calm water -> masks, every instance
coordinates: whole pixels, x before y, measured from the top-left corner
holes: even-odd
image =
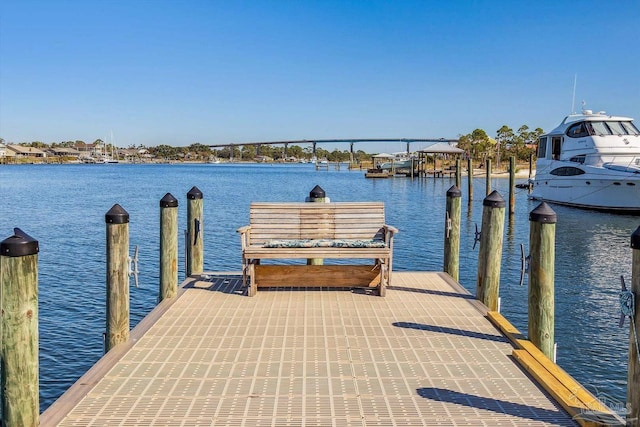
[[[168,191],[179,200],[179,228],[186,229],[186,193],[195,185],[204,193],[205,270],[240,271],[240,245],[236,229],[248,223],[248,209],[250,201],[302,201],[317,183],[333,201],[385,201],[388,223],[400,229],[395,241],[394,270],[442,271],[445,194],[453,179],[408,179],[366,180],[361,172],[337,171],[317,171],[310,165],[118,165],[38,165],[0,166],[0,241],[12,235],[16,226],[40,241],[39,270],[41,405],[45,409],[102,356],[105,321],[105,213],[117,202],[130,213],[130,243],[140,247],[140,287],[131,289],[132,328],[155,306],[158,292],[159,201]],[[639,217],[610,215],[554,206],[558,216],[556,235],[556,336],[559,364],[590,389],[624,402],[626,390],[628,328],[617,328],[619,276],[624,275],[630,284],[631,262],[630,235],[640,223]],[[517,328],[527,333],[527,285],[519,287],[520,243],[528,247],[528,213],[536,206],[521,189],[517,194],[516,215],[505,227],[501,286],[502,312]],[[460,282],[474,293],[478,251],[472,249],[475,224],[480,225],[485,187],[483,179],[476,179],[473,205],[467,208],[466,178],[463,183],[463,208]],[[508,179],[493,179],[493,186],[507,199]],[[180,279],[185,278],[181,264]],[[185,256],[180,246],[181,261]]]

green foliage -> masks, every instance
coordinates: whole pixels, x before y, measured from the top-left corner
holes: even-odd
[[[149,148],[149,152],[154,156],[161,159],[168,160],[178,160],[178,150],[172,146],[166,145],[157,145],[159,146]]]
[[[247,158],[253,159],[255,156],[255,146],[251,146],[253,151],[253,155],[249,156],[245,150],[245,148],[250,146],[243,146],[241,152],[241,148],[237,146],[232,146],[230,147],[225,147],[221,149],[214,151],[214,155],[222,159],[230,159],[232,158],[237,160],[240,159],[249,159]]]
[[[530,154],[535,154],[535,146],[539,138],[544,132],[540,127],[532,131],[527,125],[522,125],[515,133],[508,125],[504,125],[496,131],[496,137],[495,141],[491,140],[483,129],[476,129],[471,134],[460,136],[458,147],[464,149],[475,161],[483,161],[487,158],[494,158],[497,162],[506,160],[509,156],[515,156],[517,161],[528,161]]]
[[[184,156],[189,160],[194,161],[205,161],[209,160],[210,156],[212,156],[212,151],[210,147],[206,145],[199,143],[195,143],[186,147],[186,152],[183,152]]]
[[[327,156],[327,160],[333,162],[345,162],[350,160],[350,153],[348,150],[340,151],[336,149],[335,149]]]
[[[357,150],[354,154],[354,160],[355,162],[360,163],[364,161],[369,161],[371,158],[371,154],[367,153],[362,150]]]
[[[483,129],[476,129],[471,133],[463,136],[459,138],[458,148],[465,150],[474,160],[486,159],[493,151],[495,143],[487,134]]]
[[[295,146],[288,146],[287,153],[288,157],[293,157],[297,159],[300,159],[305,158],[305,154],[301,146],[293,145]]]
[[[316,156],[318,160],[324,159],[328,159],[330,152],[324,148],[316,147]]]
[[[48,144],[38,141],[34,141],[30,143],[20,144],[26,146],[41,149],[50,147],[48,145]]]

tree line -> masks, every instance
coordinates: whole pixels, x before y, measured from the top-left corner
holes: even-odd
[[[283,146],[275,145],[232,145],[218,149],[213,149],[207,145],[199,143],[194,143],[187,146],[174,146],[163,144],[157,146],[131,145],[128,149],[143,149],[156,158],[171,161],[189,160],[194,161],[209,161],[213,159],[254,160],[258,157],[275,161],[300,160],[311,160],[313,156],[312,147],[289,146],[286,153]],[[532,153],[535,157],[537,141],[544,132],[540,127],[532,130],[526,125],[522,125],[516,132],[505,124],[496,131],[496,138],[490,138],[484,129],[476,129],[468,134],[459,136],[458,148],[465,150],[466,155],[471,157],[475,161],[484,162],[487,158],[495,161],[497,165],[511,156],[515,156],[517,161],[527,161]],[[349,150],[336,150],[330,151],[317,146],[315,155],[319,159],[325,159],[332,162],[343,162],[348,161],[352,158]],[[89,144],[81,140],[71,141],[54,142],[49,144],[38,141],[27,143],[20,143],[19,145],[42,149],[62,147],[81,148]],[[370,161],[372,155],[362,150],[357,150],[354,154],[354,162]],[[107,151],[111,150],[111,144],[105,144],[101,139],[97,139],[91,144],[102,144]],[[0,138],[0,143],[5,143],[4,139]]]
[[[540,136],[544,133],[543,129],[539,128],[532,130],[526,125],[521,126],[516,132],[505,124],[497,130],[495,139],[489,137],[485,131],[481,129],[477,129],[470,133],[459,138],[458,148],[464,149],[469,156],[474,160],[483,162],[487,159],[492,159],[499,165],[501,161],[507,160],[510,156],[514,156],[517,161],[527,161],[533,153],[535,157],[537,142]]]
[[[287,147],[286,154],[283,146],[275,145],[233,145],[216,149],[200,143],[196,143],[185,147],[176,147],[164,144],[148,148],[149,152],[156,157],[169,160],[176,160],[187,157],[191,160],[206,160],[211,158],[244,160],[253,160],[259,157],[275,161],[300,160],[311,160],[313,156],[312,148],[293,145]],[[332,162],[341,162],[350,161],[350,151],[336,149],[330,151],[317,146],[315,154],[318,159],[325,159]],[[359,149],[354,154],[354,161],[370,160],[371,155]]]

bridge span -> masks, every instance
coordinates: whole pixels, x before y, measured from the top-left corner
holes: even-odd
[[[352,158],[354,153],[353,148],[355,143],[385,143],[396,142],[405,143],[407,153],[410,153],[410,144],[416,142],[432,142],[457,143],[459,139],[435,138],[367,138],[355,139],[351,138],[349,139],[312,139],[280,141],[246,142],[242,142],[219,144],[213,144],[207,145],[211,148],[232,148],[238,146],[243,146],[252,145],[258,147],[262,145],[284,145],[284,156],[288,157],[287,149],[289,145],[302,145],[311,144],[314,158],[316,155],[316,148],[317,144],[328,143],[346,143],[350,144],[350,151]]]

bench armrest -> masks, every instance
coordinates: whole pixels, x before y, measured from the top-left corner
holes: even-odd
[[[243,226],[237,229],[236,231],[240,234],[241,242],[241,249],[243,250],[249,245],[250,233],[251,227],[247,225],[248,226]]]
[[[386,243],[389,248],[393,249],[393,240],[394,234],[398,233],[399,231],[398,229],[392,226],[385,224],[381,227],[384,231],[384,239]]]
[[[393,234],[397,234],[399,231],[398,229],[392,226],[385,224],[384,223],[383,227],[387,233]]]

